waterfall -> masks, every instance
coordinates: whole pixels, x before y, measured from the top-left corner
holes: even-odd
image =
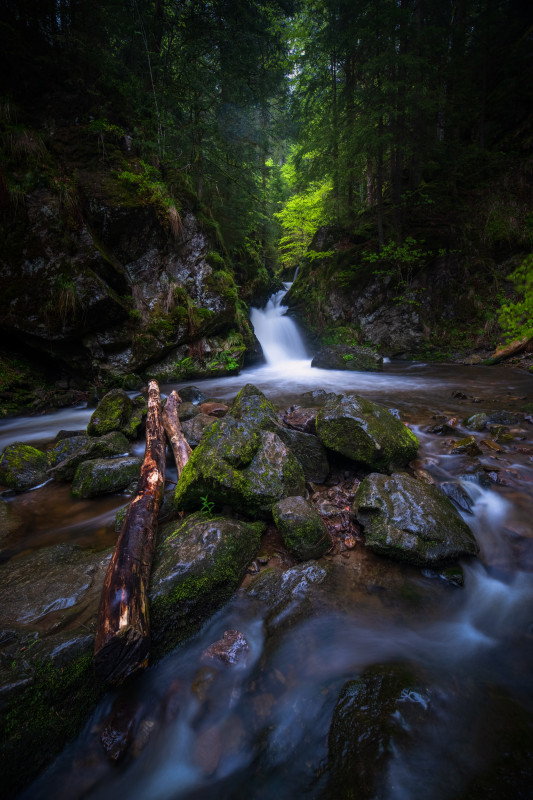
[[[296,324],[291,318],[285,315],[287,307],[282,304],[282,300],[292,285],[292,282],[286,282],[283,289],[272,295],[263,309],[251,308],[250,319],[256,335],[262,347],[266,362],[270,365],[276,365],[281,362],[307,359],[308,357],[303,340]]]

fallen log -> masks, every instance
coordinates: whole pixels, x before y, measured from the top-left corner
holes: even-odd
[[[533,337],[525,337],[520,340],[516,340],[507,345],[500,346],[495,350],[493,354],[482,362],[483,365],[491,365],[496,364],[513,356],[516,355],[526,349],[529,344],[533,341]]]
[[[170,442],[176,463],[178,475],[178,480],[185,465],[189,459],[192,451],[184,435],[178,416],[178,408],[182,401],[178,393],[174,389],[168,397],[163,412],[163,422],[166,433]]]
[[[128,676],[147,666],[150,642],[147,594],[157,526],[158,513],[164,490],[165,470],[165,436],[163,426],[159,388],[156,381],[150,381],[148,388],[148,413],[146,425],[146,446],[137,493],[128,508],[114,552],[106,574],[100,601],[95,642],[95,668],[97,676],[108,683],[120,685]]]

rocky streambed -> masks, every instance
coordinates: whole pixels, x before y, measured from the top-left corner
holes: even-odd
[[[104,692],[92,672],[93,631],[99,594],[111,550],[63,542],[18,553],[0,566],[3,750],[6,780],[13,795],[90,719],[76,749],[65,752],[54,769],[28,790],[28,796],[104,797],[117,783],[135,796],[240,796],[254,781],[253,797],[291,796],[307,791],[313,796],[359,796],[395,796],[395,775],[401,774],[407,798],[417,752],[431,765],[443,719],[456,726],[460,707],[472,721],[472,758],[438,797],[473,796],[504,760],[518,791],[531,741],[528,705],[519,711],[516,700],[531,688],[520,664],[529,647],[528,598],[532,597],[530,530],[523,510],[531,482],[531,425],[527,411],[475,407],[467,393],[452,400],[465,408],[463,415],[430,413],[407,426],[396,409],[352,392],[308,391],[279,406],[251,383],[234,396],[212,401],[198,390],[183,391],[182,424],[194,452],[177,486],[169,484],[163,507],[150,591],[154,667],[113,695],[106,694],[91,720],[89,715]],[[114,485],[99,483],[98,471],[114,475],[114,462],[131,463],[140,454],[131,420],[142,416],[142,403],[118,392],[99,405],[84,434],[65,436],[34,453],[8,445],[0,462],[1,480],[21,494],[2,496],[4,551],[16,553],[18,500],[28,495],[28,464],[36,460],[54,481],[34,491],[68,485],[75,497],[83,476],[89,475],[90,494],[126,499],[133,479]],[[474,700],[488,697],[485,713],[504,737],[509,734],[499,711],[518,715],[522,741],[511,762],[489,742],[488,756],[480,757],[481,724]],[[127,408],[108,425],[106,406]],[[8,465],[25,485],[6,482]],[[489,653],[497,666],[480,668]],[[167,780],[167,788],[157,795],[158,782]]]

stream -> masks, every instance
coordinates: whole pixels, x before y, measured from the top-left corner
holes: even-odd
[[[318,596],[309,613],[298,613],[298,590],[294,590],[294,606],[273,618],[270,607],[242,590],[191,639],[120,691],[107,693],[77,740],[69,745],[50,768],[22,795],[27,800],[127,797],[131,800],[226,799],[280,800],[327,797],[328,730],[342,685],[372,665],[398,661],[414,665],[420,688],[405,696],[404,741],[390,751],[376,797],[392,800],[456,800],[529,798],[533,797],[533,426],[526,416],[506,426],[514,438],[497,452],[485,447],[480,460],[489,479],[479,484],[468,456],[450,455],[449,437],[426,432],[436,414],[463,420],[477,411],[515,413],[533,402],[533,377],[508,367],[479,367],[411,362],[387,362],[379,374],[313,369],[297,327],[284,313],[281,291],[264,310],[252,310],[252,320],[267,362],[231,377],[197,382],[206,395],[229,401],[246,382],[255,384],[279,407],[287,407],[309,389],[358,393],[397,411],[421,439],[417,464],[438,483],[458,479],[471,501],[471,513],[463,513],[480,546],[480,557],[463,565],[465,584],[460,589],[433,574],[367,554],[360,545],[334,562],[342,577],[332,598]],[[66,487],[51,483],[10,499],[25,519],[24,537],[7,545],[7,557],[62,540],[102,548],[114,542],[114,512],[129,500],[123,494],[89,501],[72,501]],[[0,449],[16,440],[44,446],[62,429],[84,429],[93,410],[81,408],[0,421]],[[117,700],[128,706],[138,728],[131,753],[116,766],[105,757],[98,739],[101,723]],[[228,630],[241,631],[249,646],[247,657],[231,668],[210,673],[201,660],[202,652]],[[460,426],[456,438],[472,434]],[[181,385],[162,385],[164,394]],[[417,726],[408,723],[415,709]],[[480,443],[486,432],[473,434]],[[132,447],[142,454],[142,443]]]

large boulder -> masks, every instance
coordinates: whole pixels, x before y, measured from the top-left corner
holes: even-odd
[[[55,466],[49,470],[49,475],[56,481],[72,481],[77,469],[82,462],[98,458],[111,458],[126,455],[129,449],[129,443],[125,436],[117,430],[99,437],[78,436],[63,440],[52,450]]]
[[[284,498],[272,508],[274,520],[286,546],[299,560],[306,560],[319,557],[331,548],[331,541],[326,527],[321,517],[311,504],[304,498],[300,496]]]
[[[227,601],[240,584],[250,563],[257,552],[265,525],[261,522],[249,523],[220,516],[209,518],[198,512],[185,519],[166,524],[161,531],[150,582],[150,612],[153,645],[156,655],[159,649],[166,652],[197,629],[203,621]]]
[[[46,481],[49,462],[47,454],[25,443],[16,442],[7,446],[0,457],[0,484],[19,492],[25,491],[41,484]]]
[[[424,567],[432,566],[454,560],[461,557],[475,555],[480,551],[472,533],[449,499],[438,488],[428,485],[405,474],[394,474],[390,476],[374,473],[364,479],[357,490],[352,508],[352,514],[363,527],[366,546],[377,553]]]
[[[367,347],[344,345],[338,345],[323,346],[312,360],[311,366],[326,369],[346,370],[355,371],[378,371],[382,369],[383,361],[383,357],[376,352]]]
[[[419,443],[414,433],[385,408],[361,396],[345,396],[329,401],[319,412],[317,418],[317,435],[326,447],[349,458],[355,462],[371,469],[390,471],[396,466],[404,466],[416,457]]]
[[[113,389],[102,398],[92,415],[87,428],[87,433],[91,436],[100,436],[115,431],[120,431],[131,440],[136,438],[147,408],[146,400],[140,395],[132,400],[123,389]]]
[[[402,664],[375,665],[368,669],[359,677],[346,683],[342,689],[335,708],[328,738],[327,789],[323,796],[327,798],[341,798],[345,800],[371,800],[375,798],[388,796],[391,788],[388,764],[398,750],[412,744],[413,731],[417,731],[428,720],[430,711],[430,694],[421,688],[411,670]]]
[[[198,447],[194,450],[181,475],[175,492],[175,503],[178,509],[199,509],[202,505],[202,498],[208,496],[210,501],[221,507],[227,504],[250,516],[269,516],[273,505],[284,497],[303,494],[305,481],[301,465],[275,433],[261,430],[245,422],[228,417],[217,422],[208,429]]]
[[[92,459],[81,463],[77,469],[71,489],[71,494],[77,498],[87,498],[123,490],[136,481],[139,475],[142,459],[135,457],[123,457],[111,459]]]
[[[197,447],[201,440],[207,428],[208,428],[216,422],[216,417],[200,413],[195,416],[181,423],[182,431],[190,446],[193,448]]]

